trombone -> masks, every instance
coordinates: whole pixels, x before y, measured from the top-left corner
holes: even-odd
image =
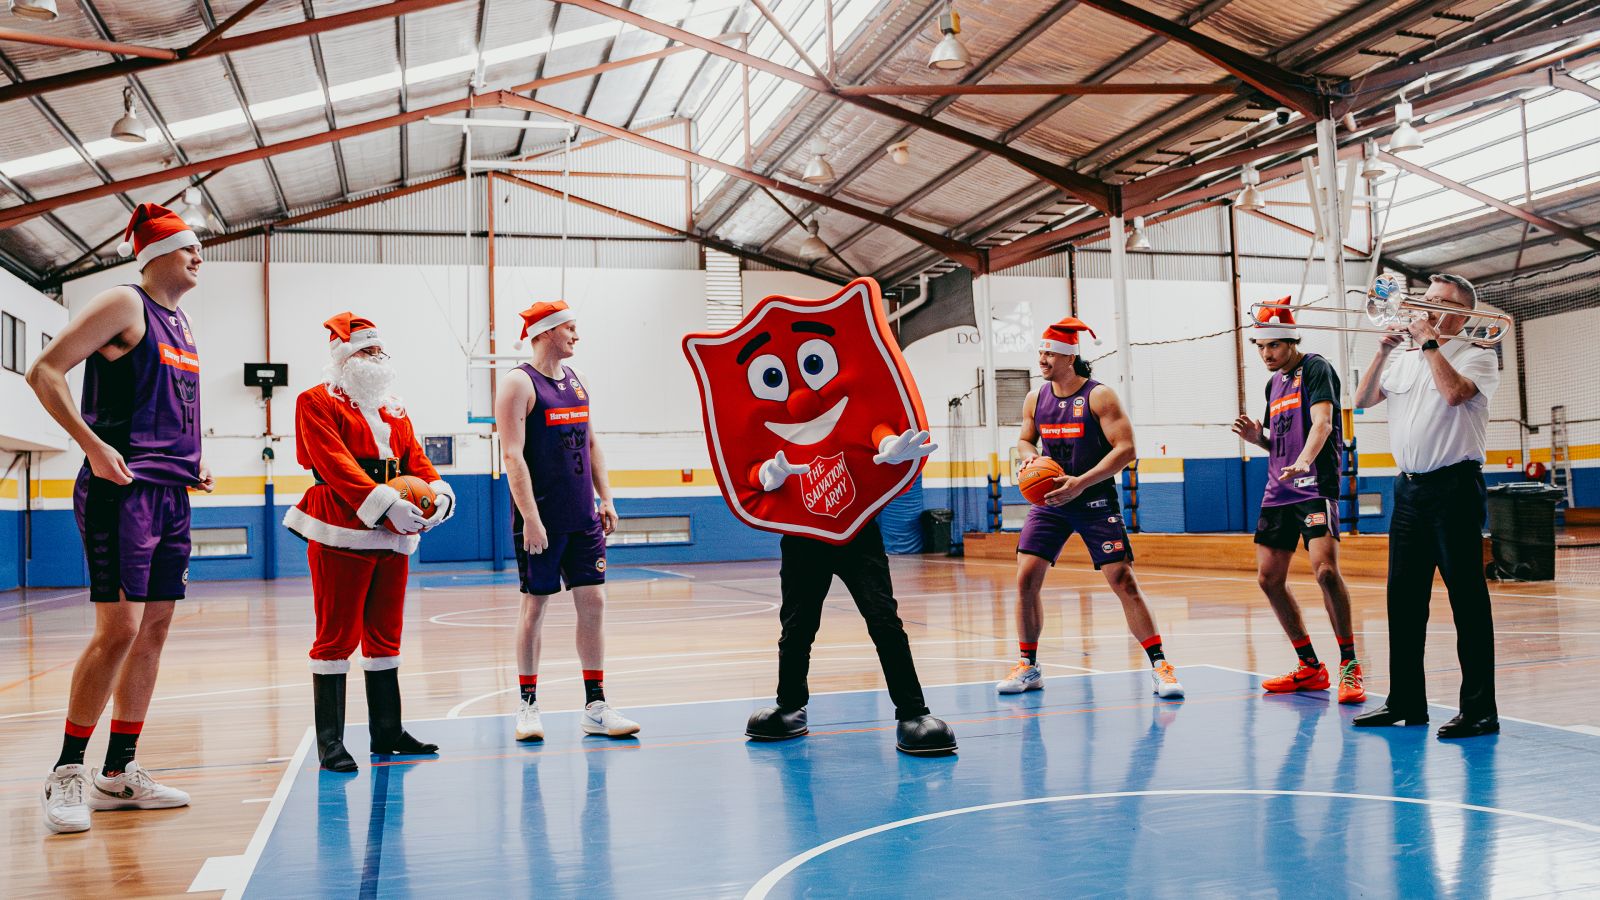
[[[1261,309],[1285,309],[1297,314],[1303,311],[1341,314],[1347,316],[1364,316],[1373,327],[1363,327],[1358,324],[1307,324],[1297,322],[1295,327],[1303,329],[1386,335],[1393,333],[1392,325],[1407,326],[1414,321],[1432,314],[1461,316],[1481,322],[1470,322],[1457,334],[1440,336],[1440,340],[1463,339],[1482,345],[1497,345],[1511,329],[1512,317],[1504,313],[1462,309],[1458,307],[1405,298],[1397,293],[1391,294],[1368,293],[1364,310],[1271,302],[1257,302],[1250,307],[1251,319],[1258,320]]]

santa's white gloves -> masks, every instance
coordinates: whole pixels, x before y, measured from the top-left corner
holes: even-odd
[[[402,500],[396,500],[385,513],[384,517],[402,534],[414,534],[422,531],[430,527],[430,523],[417,506],[408,501]]]
[[[784,452],[779,450],[774,458],[762,464],[758,472],[761,485],[764,491],[772,491],[778,489],[791,476],[801,474],[809,470],[809,466],[792,464],[786,458]]]
[[[929,442],[930,432],[910,429],[897,436],[887,436],[880,442],[879,453],[873,458],[876,464],[900,464],[926,457],[938,449],[937,444]]]
[[[426,518],[427,525],[425,530],[430,530],[440,524],[448,518],[453,508],[454,498],[449,494],[437,494],[435,498],[435,509],[432,515]]]

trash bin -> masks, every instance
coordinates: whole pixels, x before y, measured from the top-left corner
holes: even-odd
[[[922,513],[923,542],[922,553],[949,554],[951,543],[951,529],[954,517],[952,510],[947,508],[925,509]]]
[[[1497,578],[1527,581],[1545,581],[1555,579],[1555,507],[1565,495],[1561,490],[1540,482],[1522,482],[1497,485],[1488,489],[1488,513],[1492,558],[1490,575]]]

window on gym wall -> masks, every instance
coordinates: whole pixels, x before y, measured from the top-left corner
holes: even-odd
[[[651,517],[628,517],[620,519],[616,528],[607,540],[608,546],[653,544],[679,544],[691,542],[690,518],[686,516],[655,516]]]
[[[193,529],[191,533],[192,557],[232,557],[249,555],[248,529],[241,527],[226,527],[222,528],[203,528]]]
[[[20,374],[26,369],[25,341],[26,337],[26,326],[24,322],[10,314],[0,313],[0,367]]]
[[[1024,403],[1031,386],[1032,374],[1029,369],[996,369],[996,401],[999,425],[1003,427],[1021,427]],[[986,425],[982,401],[977,404],[980,427]],[[978,390],[977,397],[982,397],[983,369],[977,371]]]

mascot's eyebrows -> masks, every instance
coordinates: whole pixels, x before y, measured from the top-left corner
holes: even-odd
[[[771,340],[770,333],[762,332],[750,339],[741,349],[737,355],[736,360],[737,365],[743,365],[756,350]]]
[[[829,336],[833,336],[837,333],[834,328],[824,323],[812,321],[799,321],[792,324],[792,331],[799,333],[813,333]]]

